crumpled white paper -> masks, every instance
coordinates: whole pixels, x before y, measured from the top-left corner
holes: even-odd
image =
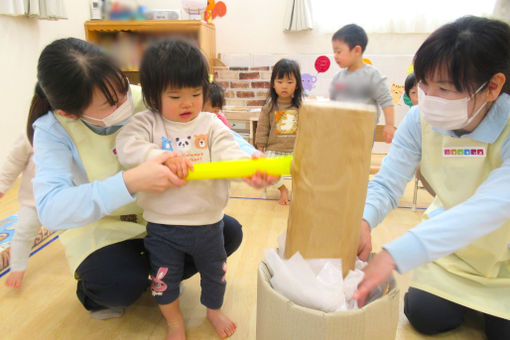
[[[279,254],[273,249],[264,249],[265,257],[264,261],[268,264],[273,273],[270,283],[275,290],[296,304],[306,307],[327,312],[334,312],[358,309],[357,302],[351,298],[364,276],[362,269],[367,263],[356,259],[355,270],[351,270],[343,280],[341,259],[317,259],[305,260],[298,251],[290,259],[284,260],[282,256],[285,242],[285,235],[278,237],[279,249]]]

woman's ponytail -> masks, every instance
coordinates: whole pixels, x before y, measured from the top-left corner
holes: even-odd
[[[38,118],[48,113],[52,109],[42,89],[37,82],[35,89],[33,97],[30,106],[27,124],[26,130],[27,136],[31,144],[33,143],[33,137],[34,133],[33,124]]]

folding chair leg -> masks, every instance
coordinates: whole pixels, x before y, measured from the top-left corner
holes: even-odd
[[[417,176],[415,179],[414,191],[413,195],[412,210],[413,211],[417,210],[416,209],[417,201],[417,194],[419,186],[419,180]]]

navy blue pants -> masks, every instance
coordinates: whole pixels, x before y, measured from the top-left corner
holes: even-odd
[[[134,303],[148,287],[150,283],[148,279],[150,271],[149,260],[143,244],[143,239],[135,239],[121,242],[104,247],[91,254],[81,263],[76,272],[79,278],[76,291],[78,298],[87,310],[98,310],[110,307],[126,307]],[[235,252],[242,242],[242,227],[237,220],[229,216],[225,215],[223,220],[224,226],[223,230],[224,246],[227,256]],[[185,264],[182,276],[183,281],[197,273],[197,269],[191,256],[185,256]]]
[[[404,298],[404,312],[412,326],[421,333],[431,335],[440,333],[455,329],[461,325],[464,320],[464,314],[470,309],[466,307],[416,288],[410,287]],[[506,340],[510,339],[510,320],[503,319],[492,315],[483,314],[485,321],[485,330],[488,340]]]
[[[201,303],[208,308],[213,309],[221,308],[225,291],[226,257],[223,238],[223,220],[216,223],[202,226],[192,226],[170,225],[147,223],[147,235],[144,241],[145,248],[148,252],[151,266],[152,287],[152,293],[156,298],[158,304],[165,305],[175,301],[179,295],[179,285],[181,281],[185,263],[183,258],[187,255],[191,255],[201,277]]]

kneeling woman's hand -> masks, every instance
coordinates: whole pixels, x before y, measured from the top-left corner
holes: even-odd
[[[363,268],[365,274],[363,279],[360,283],[356,292],[354,293],[353,298],[358,301],[358,305],[360,308],[365,305],[366,300],[369,294],[372,290],[374,288],[391,276],[393,270],[397,268],[393,258],[388,251],[384,249],[370,260],[367,266]]]
[[[142,191],[143,192],[162,192],[171,187],[180,187],[186,184],[186,181],[180,178],[173,172],[169,168],[166,164],[168,160],[177,156],[176,152],[166,152],[131,169],[124,172],[123,177],[124,181],[129,192],[132,194]]]

